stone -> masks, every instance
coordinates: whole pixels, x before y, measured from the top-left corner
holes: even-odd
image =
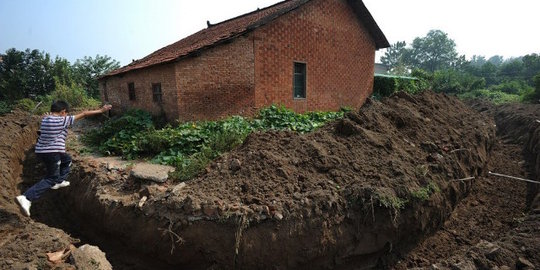
[[[139,196],[141,196],[141,197],[145,196],[149,198],[153,198],[160,194],[166,193],[167,187],[155,184],[151,184],[153,185],[146,186],[140,191],[139,192]]]
[[[451,265],[451,269],[460,270],[474,270],[478,269],[476,268],[474,263],[470,261],[466,260],[464,261],[462,261],[454,263]]]
[[[204,205],[202,208],[203,213],[207,216],[209,217],[213,217],[217,216],[218,212],[216,207],[212,205]]]
[[[519,257],[517,262],[516,263],[517,269],[531,270],[536,268],[535,267],[533,263],[532,263],[528,260],[522,257]]]
[[[235,158],[236,159],[232,159],[229,165],[230,170],[234,172],[238,171],[241,167],[242,164],[240,160]]]
[[[142,208],[142,207],[145,203],[147,200],[147,196],[143,196],[140,200],[138,204],[138,207],[141,208]]]
[[[186,183],[184,182],[182,182],[173,187],[171,193],[176,196],[179,196],[182,189],[184,189],[186,187]]]
[[[106,258],[105,253],[101,251],[98,247],[86,244],[78,248],[72,250],[72,258],[75,266],[79,269],[91,269],[108,270],[112,270],[112,266]]]
[[[134,166],[131,171],[131,176],[138,179],[151,181],[159,183],[163,183],[167,181],[170,172],[174,172],[174,167],[162,165],[145,163],[139,163]]]

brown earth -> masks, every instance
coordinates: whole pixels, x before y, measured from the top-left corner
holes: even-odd
[[[540,246],[538,208],[534,201],[534,184],[529,187],[529,209],[526,205],[527,186],[521,182],[488,176],[489,171],[538,180],[540,125],[533,124],[538,117],[538,106],[505,108],[482,104],[473,104],[479,113],[452,97],[427,92],[415,97],[401,93],[381,102],[370,101],[359,110],[310,134],[302,135],[290,132],[270,132],[251,134],[243,145],[213,162],[202,175],[184,183],[154,183],[130,177],[130,167],[115,168],[97,158],[73,152],[76,162],[70,180],[72,184],[69,188],[49,193],[32,206],[33,219],[22,217],[13,198],[40,178],[40,171],[31,151],[37,125],[26,123],[24,114],[16,113],[1,118],[2,189],[0,231],[0,265],[3,269],[48,266],[43,254],[64,248],[70,243],[91,243],[105,250],[115,269],[374,269],[436,268],[441,269],[528,269],[529,265],[540,266],[538,257]],[[518,120],[528,124],[520,132],[513,134],[503,131]],[[517,120],[512,110],[524,111]],[[68,259],[59,269],[72,267]],[[499,137],[495,136],[494,118],[497,123]],[[501,111],[508,111],[512,117],[503,117]],[[70,146],[77,150],[75,141]]]

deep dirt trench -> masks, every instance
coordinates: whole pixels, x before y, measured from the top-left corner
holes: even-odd
[[[540,242],[540,208],[534,201],[534,186],[505,179],[487,177],[487,172],[491,171],[538,180],[540,127],[528,125],[539,115],[538,107],[528,108],[520,119],[511,112],[522,109],[472,106],[483,113],[479,114],[450,97],[428,93],[417,97],[395,96],[382,103],[372,102],[357,112],[312,134],[302,135],[285,132],[269,132],[250,136],[244,145],[214,162],[203,175],[184,184],[172,183],[159,184],[144,182],[129,176],[129,169],[112,169],[90,157],[75,154],[70,187],[49,193],[31,207],[34,222],[22,217],[9,199],[39,179],[42,170],[31,151],[32,138],[22,140],[23,155],[10,159],[14,163],[7,195],[3,195],[0,234],[11,241],[26,244],[38,238],[54,242],[30,251],[38,254],[52,251],[77,239],[101,248],[115,269],[430,269],[435,265],[442,269],[490,269],[507,265],[510,269],[525,269],[527,263],[539,266]],[[43,255],[35,257],[1,242],[0,255],[8,260],[0,261],[0,266],[27,265],[43,262]],[[44,237],[37,235],[38,230],[48,232],[50,227],[62,229],[62,233]],[[418,200],[420,192],[429,192],[429,185],[436,185],[440,191],[431,191],[428,199]],[[504,131],[518,120],[522,129],[515,134]],[[475,180],[448,181],[475,175]],[[140,205],[143,194],[148,200]],[[495,138],[495,122],[499,132]]]
[[[526,183],[498,178],[481,178],[471,191],[469,195],[458,204],[450,217],[439,230],[432,235],[427,237],[418,245],[412,242],[412,248],[405,257],[390,257],[388,264],[382,268],[407,269],[415,267],[426,267],[454,256],[465,256],[470,249],[482,241],[494,242],[504,237],[507,232],[517,227],[527,215],[526,204]],[[105,252],[114,269],[177,269],[174,265],[158,260],[126,245],[104,230],[100,230],[99,225],[73,214],[73,208],[68,202],[80,196],[65,189],[56,194],[48,193],[43,200],[33,208],[33,219],[53,227],[61,229],[82,242],[98,246]],[[506,143],[499,140],[493,150],[489,165],[490,170],[497,171],[520,177],[531,178],[530,170],[523,158],[521,145]],[[34,153],[28,153],[24,163],[25,168],[37,168]],[[38,170],[24,170],[23,179],[37,179],[42,175]]]
[[[86,203],[81,199],[84,195],[69,189],[60,189],[56,191],[47,193],[40,199],[39,203],[32,204],[32,219],[36,221],[47,225],[51,227],[60,229],[67,233],[71,236],[80,240],[81,243],[87,243],[99,247],[102,251],[106,253],[108,260],[115,269],[175,269],[175,267],[146,254],[142,253],[135,248],[131,248],[115,236],[102,228],[102,224],[97,223],[83,214],[78,213],[77,204]],[[42,177],[44,170],[33,152],[27,152],[24,162],[23,183],[34,183]],[[69,180],[74,184],[81,181],[75,170]]]

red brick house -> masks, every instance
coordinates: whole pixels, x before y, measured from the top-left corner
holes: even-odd
[[[389,47],[388,41],[361,0],[287,0],[265,8],[213,25],[196,33],[105,75],[99,79],[102,99],[112,104],[115,111],[121,111],[131,108],[140,108],[155,114],[164,114],[168,121],[214,119],[234,114],[249,115],[258,109],[273,104],[280,104],[299,112],[319,110],[336,110],[342,106],[359,107],[372,92],[375,50]]]

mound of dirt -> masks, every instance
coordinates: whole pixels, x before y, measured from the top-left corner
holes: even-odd
[[[382,267],[385,255],[405,249],[418,242],[421,236],[438,229],[459,201],[468,194],[475,183],[474,177],[487,173],[487,160],[495,138],[494,125],[491,120],[475,112],[453,97],[426,92],[416,97],[401,93],[380,102],[370,100],[359,110],[312,133],[303,135],[291,132],[268,132],[251,134],[241,147],[221,157],[209,166],[204,174],[185,183],[151,184],[129,177],[128,171],[110,171],[105,164],[77,157],[81,164],[74,173],[78,178],[72,180],[71,192],[62,199],[75,210],[74,218],[81,229],[89,232],[99,230],[94,236],[111,235],[126,246],[164,261],[173,266],[200,269],[212,267],[258,269],[312,267],[318,269],[332,267]]]
[[[468,185],[454,185],[448,181],[481,174],[487,163],[488,154],[494,139],[493,124],[487,119],[476,114],[454,98],[429,92],[415,97],[401,93],[382,102],[368,101],[359,112],[351,113],[341,120],[310,134],[302,135],[291,132],[268,132],[260,134],[252,134],[240,148],[221,158],[208,169],[206,174],[189,182],[183,194],[186,198],[185,203],[194,205],[211,204],[217,201],[247,205],[267,206],[271,209],[270,216],[277,212],[286,217],[309,217],[322,214],[325,209],[340,212],[349,207],[351,202],[372,198],[378,203],[385,198],[414,202],[412,194],[432,183],[445,190],[450,186],[459,190],[457,194],[462,193]]]

